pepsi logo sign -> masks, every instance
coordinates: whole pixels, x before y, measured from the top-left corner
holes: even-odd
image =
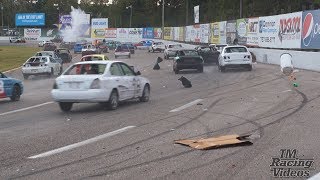
[[[303,22],[302,37],[302,42],[305,47],[307,47],[311,46],[312,42],[316,40],[314,39],[318,37],[316,36],[320,36],[320,27],[318,22],[315,22],[315,19],[312,13],[308,13],[305,17]]]

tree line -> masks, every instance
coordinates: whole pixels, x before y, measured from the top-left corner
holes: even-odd
[[[162,6],[163,0],[113,0],[112,4],[108,4],[108,0],[81,0],[80,5],[77,0],[0,0],[0,3],[3,8],[3,22],[4,26],[15,27],[15,13],[32,13],[41,12],[46,14],[46,27],[49,28],[58,22],[59,14],[69,14],[72,6],[76,8],[80,8],[85,12],[91,14],[91,18],[109,18],[109,27],[129,27],[130,21],[130,5],[132,5],[132,27],[161,27],[162,23]],[[194,6],[200,5],[200,23],[205,23],[236,19],[240,18],[240,4],[242,1],[242,17],[257,17],[294,12],[311,9],[319,9],[320,0],[165,0],[165,26],[183,26],[193,24],[193,10]]]

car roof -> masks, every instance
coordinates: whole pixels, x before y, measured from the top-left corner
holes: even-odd
[[[84,61],[76,63],[74,64],[106,64],[110,63],[123,62],[121,61],[110,60],[106,61]]]
[[[191,49],[190,47],[190,49],[186,48],[184,49],[179,49],[179,51],[197,51],[195,49]]]
[[[54,51],[39,51],[36,53],[43,53],[41,52],[50,53],[54,53]]]
[[[229,46],[229,45],[224,48],[237,47],[245,47],[246,49],[246,46],[240,45],[233,45]]]
[[[100,57],[104,57],[106,55],[100,54],[89,54],[91,55],[86,55],[81,58],[88,57],[94,57],[92,56]]]
[[[46,57],[50,58],[50,56],[32,56],[28,59],[33,58],[41,58]]]

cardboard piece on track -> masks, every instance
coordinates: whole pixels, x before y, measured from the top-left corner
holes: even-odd
[[[252,144],[251,139],[248,137],[251,135],[241,136],[235,134],[233,135],[227,135],[218,137],[214,137],[210,138],[193,140],[189,139],[181,140],[175,140],[174,142],[177,144],[185,145],[200,150],[205,150],[222,147],[234,145],[241,145],[248,144]]]

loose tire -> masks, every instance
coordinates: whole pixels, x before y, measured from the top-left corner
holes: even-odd
[[[119,98],[118,94],[116,90],[113,90],[111,93],[109,100],[107,104],[108,108],[111,110],[116,110],[118,108],[119,102]]]
[[[150,87],[147,83],[144,87],[144,89],[142,95],[139,99],[141,102],[148,102],[150,97]]]
[[[69,102],[59,102],[59,106],[62,111],[64,112],[68,112],[72,109],[73,103]]]
[[[10,97],[11,101],[19,101],[20,99],[21,93],[21,89],[18,85],[14,85],[12,92],[12,96]]]

